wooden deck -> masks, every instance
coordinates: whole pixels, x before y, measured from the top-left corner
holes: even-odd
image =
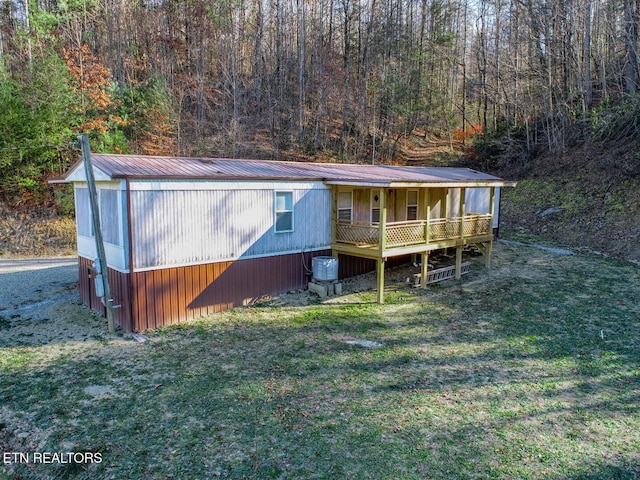
[[[334,223],[332,254],[336,255],[340,253],[355,256],[373,259],[377,261],[377,290],[379,303],[384,303],[384,270],[387,259],[408,254],[422,254],[422,278],[428,278],[427,266],[429,253],[439,249],[456,248],[456,265],[444,276],[459,279],[463,273],[462,250],[465,245],[474,244],[481,250],[485,257],[485,265],[489,268],[493,241],[493,218],[491,214],[470,214],[465,216],[413,221],[370,223],[359,222],[347,223]],[[430,282],[421,282],[421,287],[426,287]]]
[[[433,186],[414,185],[418,193],[414,195],[413,203],[409,203],[408,189],[405,197],[396,190],[382,187],[355,195],[357,188],[349,192],[348,187],[342,187],[347,194],[340,204],[338,200],[340,192],[338,186],[333,186],[332,215],[332,255],[343,254],[375,260],[377,265],[377,295],[379,304],[384,302],[384,272],[386,262],[391,258],[406,255],[422,255],[422,278],[428,278],[427,264],[430,253],[441,249],[454,248],[456,252],[456,262],[453,271],[454,278],[459,279],[462,274],[462,252],[465,245],[474,244],[485,256],[485,265],[489,268],[493,242],[493,214],[495,210],[495,187],[488,186],[488,205],[475,204],[466,194],[467,187]],[[421,285],[424,289],[429,282],[425,281]],[[406,220],[411,216],[418,220]],[[367,220],[376,218],[376,223]],[[339,221],[340,217],[349,221]]]

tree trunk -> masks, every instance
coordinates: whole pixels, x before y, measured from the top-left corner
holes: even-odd
[[[305,44],[306,40],[305,21],[305,15],[304,0],[297,0],[298,34],[298,53],[299,57],[298,88],[298,126],[297,130],[298,138],[301,140],[304,132],[305,118],[306,90],[305,81],[306,74],[305,69]]]
[[[585,0],[584,37],[583,60],[583,70],[584,74],[583,78],[584,98],[583,110],[585,113],[589,111],[592,99],[591,70],[591,30],[592,0]]]
[[[629,94],[636,93],[640,68],[638,57],[638,16],[637,1],[631,0],[624,0],[625,39],[625,65],[624,72],[626,91]]]

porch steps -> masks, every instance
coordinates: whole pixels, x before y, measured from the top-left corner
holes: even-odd
[[[433,270],[428,272],[427,279],[427,284],[431,284],[450,279],[455,278],[455,273],[456,267],[453,265]],[[461,273],[462,275],[466,274],[470,272],[471,262],[465,262],[461,264]],[[417,287],[421,286],[421,274],[420,273],[412,275],[414,281],[413,286]]]

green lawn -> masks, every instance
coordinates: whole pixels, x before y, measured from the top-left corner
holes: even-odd
[[[481,257],[473,260],[472,272],[460,281],[449,281],[421,291],[402,285],[388,285],[387,305],[374,304],[374,292],[351,294],[333,303],[314,303],[304,306],[282,306],[282,298],[221,314],[184,326],[153,333],[145,344],[134,343],[128,336],[88,338],[81,342],[58,340],[45,345],[5,345],[0,348],[0,447],[13,451],[100,452],[101,464],[0,465],[0,478],[180,479],[235,478],[313,479],[533,478],[634,479],[640,478],[640,266],[591,255],[559,256],[529,248],[497,244],[491,271],[484,268]],[[356,339],[381,342],[381,348],[366,348],[344,342]]]

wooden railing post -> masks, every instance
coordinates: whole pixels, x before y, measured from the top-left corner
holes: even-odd
[[[387,190],[384,188],[380,188],[380,215],[379,238],[379,250],[377,262],[377,299],[380,304],[384,303],[384,278],[385,262],[384,253],[386,249],[386,234],[387,212]]]
[[[425,198],[426,196],[425,215],[425,244],[429,244],[430,240],[429,238],[430,230],[431,205],[431,190],[427,187]]]
[[[331,245],[336,244],[338,235],[338,187],[334,185],[330,188],[332,188],[332,200],[331,229]],[[332,249],[332,256],[337,257],[336,251]]]
[[[425,240],[425,244],[429,244],[430,242],[430,237],[429,239],[430,233],[430,221],[428,218],[426,219],[424,228],[425,230],[424,234]]]
[[[465,188],[460,188],[459,210],[460,220],[460,238],[462,239],[464,238],[465,206],[465,200],[466,192]]]
[[[382,254],[386,248],[387,207],[387,190],[383,188],[380,188],[380,215],[379,238],[379,244],[380,254]]]

